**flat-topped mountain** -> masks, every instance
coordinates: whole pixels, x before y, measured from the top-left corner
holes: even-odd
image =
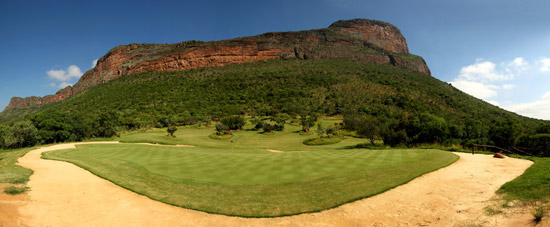
[[[39,106],[60,101],[84,91],[89,88],[122,76],[145,72],[179,71],[200,68],[279,59],[346,59],[369,63],[386,64],[402,67],[428,75],[430,72],[424,60],[420,57],[409,53],[406,41],[399,29],[388,23],[374,20],[360,19],[338,21],[332,24],[328,28],[294,32],[279,32],[267,33],[255,36],[208,42],[196,41],[188,41],[172,44],[133,44],[117,46],[100,58],[94,68],[86,72],[76,84],[62,89],[55,94],[42,97],[13,97],[6,109],[20,109]]]

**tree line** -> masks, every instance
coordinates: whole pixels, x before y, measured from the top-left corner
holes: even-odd
[[[505,149],[511,149],[517,146],[527,150],[532,154],[536,156],[550,156],[550,123],[540,125],[534,130],[527,130],[521,127],[514,121],[510,119],[498,120],[488,124],[478,119],[467,119],[461,124],[457,124],[447,121],[443,118],[429,113],[424,113],[416,115],[406,115],[396,118],[376,118],[372,116],[364,114],[351,113],[344,116],[345,127],[350,130],[356,131],[362,137],[368,138],[372,146],[375,146],[375,139],[381,139],[385,145],[394,146],[406,146],[411,147],[415,145],[422,144],[461,145],[468,148],[473,148],[474,144],[491,145],[495,145]]]

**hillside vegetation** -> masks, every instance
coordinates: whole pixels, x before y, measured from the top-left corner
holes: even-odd
[[[548,143],[543,121],[526,118],[491,105],[464,93],[447,84],[427,75],[391,65],[381,65],[345,60],[274,60],[270,61],[172,72],[143,73],[122,77],[94,87],[61,102],[46,105],[13,126],[0,126],[0,136],[4,137],[2,147],[20,147],[43,143],[84,140],[88,138],[113,136],[122,131],[154,127],[165,127],[171,124],[184,125],[210,121],[232,115],[273,116],[279,113],[287,113],[292,117],[344,115],[348,129],[361,131],[361,126],[374,124],[371,137],[383,138],[384,142],[391,145],[425,143],[465,144],[470,145],[474,143],[495,144],[507,147],[522,143],[532,143],[532,138]],[[17,133],[4,133],[11,127],[25,132]],[[10,111],[4,111],[3,116],[10,115]]]

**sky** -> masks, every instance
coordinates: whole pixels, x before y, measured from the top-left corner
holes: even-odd
[[[411,53],[424,57],[434,77],[449,83],[469,94],[505,109],[534,118],[550,120],[550,0],[387,0],[383,1],[355,0],[321,0],[315,1],[283,0],[248,1],[164,1],[160,0],[140,1],[20,1],[3,0],[0,4],[0,110],[4,109],[12,96],[26,97],[53,94],[61,88],[76,83],[81,75],[94,66],[95,61],[115,46],[132,43],[174,43],[189,40],[219,40],[277,31],[293,31],[323,28],[338,20],[360,18],[382,20],[396,25],[405,37]]]

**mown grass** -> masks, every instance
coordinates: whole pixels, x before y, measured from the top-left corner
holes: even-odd
[[[197,147],[169,147],[132,144],[111,144],[79,145],[77,149],[53,151],[44,154],[45,158],[71,162],[123,187],[156,200],[170,204],[211,213],[249,217],[269,217],[290,215],[323,210],[380,193],[409,181],[423,174],[451,164],[459,158],[455,154],[437,150],[404,149],[386,150],[344,149],[351,144],[365,142],[364,138],[348,138],[339,144],[312,147],[302,144],[304,136],[298,136],[298,126],[287,126],[284,131],[267,136],[257,132],[245,130],[234,132],[233,143],[226,140],[214,140],[207,137],[213,132],[213,128],[200,129],[189,127],[182,127],[176,132],[177,137],[166,142],[194,145]],[[145,132],[122,135],[121,141],[146,140],[153,142],[168,140],[163,130],[153,130]],[[277,153],[269,152],[268,149],[285,151]]]
[[[15,164],[17,164],[17,158],[21,157],[34,148],[22,148],[24,149],[4,150],[0,150],[0,183],[19,184],[24,184],[28,181],[30,176],[34,172],[30,169],[24,168]]]
[[[209,138],[219,140],[225,140],[230,139],[234,136],[231,134],[218,135],[214,133],[209,135]]]
[[[528,158],[535,163],[530,167],[519,177],[503,185],[497,192],[498,193],[503,195],[505,200],[518,200],[524,202],[532,202],[536,201],[543,202],[548,202],[550,199],[550,158]]]

